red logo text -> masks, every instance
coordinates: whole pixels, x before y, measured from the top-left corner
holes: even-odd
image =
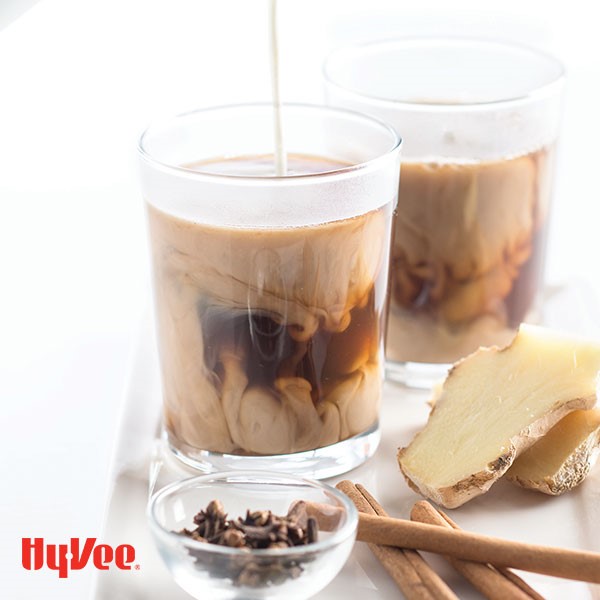
[[[70,538],[70,544],[45,544],[44,538],[22,538],[22,566],[28,570],[39,570],[45,565],[49,568],[58,572],[59,578],[67,578],[70,571],[83,569],[90,561],[97,570],[108,570],[112,563],[121,570],[131,570],[135,559],[135,550],[133,546],[126,544],[119,545],[114,548],[107,544],[96,544],[97,538],[87,538],[82,546],[80,538]]]

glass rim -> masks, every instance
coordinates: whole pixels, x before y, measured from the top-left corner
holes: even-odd
[[[154,168],[181,177],[190,178],[194,180],[248,185],[257,184],[267,184],[276,185],[289,183],[293,181],[303,182],[349,174],[373,168],[401,149],[403,140],[394,128],[386,122],[372,115],[340,107],[306,103],[282,103],[281,107],[284,114],[286,109],[294,109],[313,113],[322,112],[354,119],[378,128],[390,136],[390,146],[373,158],[365,161],[330,170],[314,173],[279,176],[240,175],[205,172],[191,169],[159,160],[149,152],[145,146],[146,139],[156,129],[179,120],[199,115],[249,109],[254,110],[272,110],[273,106],[271,102],[253,102],[216,105],[196,109],[157,119],[149,124],[138,138],[137,150],[140,158]]]
[[[357,99],[390,108],[409,110],[444,111],[460,112],[466,110],[503,108],[544,98],[550,96],[564,85],[566,78],[566,70],[563,62],[551,54],[534,47],[519,43],[473,37],[453,36],[401,36],[343,45],[331,51],[322,63],[322,76],[327,84]],[[436,45],[454,47],[485,47],[506,50],[518,51],[546,61],[557,69],[556,75],[547,82],[525,93],[499,99],[482,101],[446,102],[414,101],[381,97],[343,85],[336,81],[331,72],[331,61],[354,52],[382,47],[398,46],[407,48],[430,47]]]
[[[277,558],[323,551],[334,547],[355,534],[358,523],[358,513],[353,503],[345,494],[334,487],[316,480],[292,474],[257,470],[232,470],[210,473],[192,477],[171,483],[158,491],[150,498],[146,512],[152,530],[159,536],[165,540],[169,540],[208,554],[212,553],[232,556],[242,556],[247,557],[253,555],[258,557]],[[204,542],[187,537],[164,527],[157,517],[158,507],[166,497],[176,495],[179,491],[192,488],[198,483],[222,482],[227,478],[237,478],[244,478],[248,481],[258,477],[268,483],[276,483],[280,481],[294,482],[305,485],[310,488],[317,488],[332,495],[343,507],[345,521],[340,528],[332,532],[330,536],[310,544],[273,549],[253,549],[250,553],[242,549]]]

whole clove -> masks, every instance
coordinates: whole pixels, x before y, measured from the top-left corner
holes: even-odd
[[[287,580],[299,577],[303,570],[298,557],[283,556],[279,557],[253,555],[251,550],[284,549],[315,543],[318,538],[318,525],[316,519],[308,516],[302,508],[291,511],[285,516],[274,515],[270,510],[254,511],[247,510],[244,517],[229,519],[220,500],[212,500],[205,509],[199,511],[193,518],[194,529],[185,528],[177,533],[197,541],[243,550],[243,554],[231,555],[213,555],[191,549],[187,551],[195,558],[199,568],[209,568],[211,576],[230,578],[235,586],[260,587],[267,585],[277,585]],[[302,555],[302,562],[309,562],[313,557]]]

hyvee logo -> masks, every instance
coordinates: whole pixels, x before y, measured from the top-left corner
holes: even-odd
[[[70,570],[80,570],[87,566],[91,559],[93,566],[100,570],[108,570],[113,560],[115,566],[122,570],[131,570],[135,559],[135,550],[133,546],[126,544],[119,545],[115,548],[106,544],[96,545],[97,538],[87,538],[81,548],[79,538],[71,538],[70,544],[45,544],[44,538],[22,538],[22,566],[28,570],[39,570],[46,564],[48,568],[58,571],[59,578],[67,578]],[[136,570],[140,565],[135,565]]]

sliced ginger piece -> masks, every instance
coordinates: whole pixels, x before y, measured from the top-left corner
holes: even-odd
[[[488,490],[507,470],[518,455],[531,446],[565,415],[574,410],[591,408],[596,402],[597,375],[600,368],[600,344],[575,338],[536,326],[522,325],[511,344],[505,348],[481,348],[455,365],[449,373],[424,429],[418,433],[408,447],[398,450],[399,466],[410,486],[435,502],[449,508],[457,507]]]
[[[586,477],[596,461],[600,450],[600,408],[591,410],[576,410],[564,417],[542,438],[517,458],[506,474],[506,478],[523,487],[552,495],[559,495],[579,485]]]

